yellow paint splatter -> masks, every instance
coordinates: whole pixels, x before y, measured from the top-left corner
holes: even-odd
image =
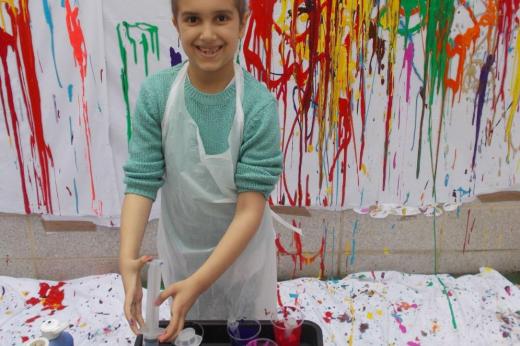
[[[368,175],[367,169],[365,164],[363,163],[361,166],[361,171],[365,176],[369,176]]]
[[[367,315],[367,319],[369,320],[373,320],[373,314],[370,312],[368,312]]]
[[[389,255],[390,253],[390,249],[387,247],[385,247],[383,251],[385,255]]]
[[[506,159],[509,164],[511,149],[513,146],[511,133],[512,129],[513,121],[517,111],[520,99],[520,35],[517,35],[516,45],[515,50],[515,67],[512,74],[514,76],[516,76],[512,82],[511,90],[512,98],[512,103],[510,109],[510,113],[508,118],[506,127],[505,132],[508,146]]]
[[[0,0],[0,25],[3,30],[5,30],[5,21],[4,14],[2,8],[3,8],[3,4],[5,3],[9,5],[9,7],[14,8],[14,0]]]
[[[326,190],[326,192],[329,197],[332,196],[333,191],[333,187],[329,185]]]
[[[314,146],[311,144],[309,144],[307,148],[307,152],[311,153],[314,152]]]
[[[484,267],[483,270],[483,272],[488,273],[493,272],[493,269],[489,267]]]
[[[382,316],[383,315],[383,311],[381,309],[377,309],[376,312],[376,313],[378,316]]]
[[[350,242],[346,242],[345,247],[345,254],[346,256],[350,256],[351,254],[351,246]]]

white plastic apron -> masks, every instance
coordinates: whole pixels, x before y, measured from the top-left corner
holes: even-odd
[[[159,222],[157,242],[159,258],[165,262],[163,276],[166,285],[185,279],[197,270],[207,259],[226,231],[235,213],[237,194],[234,177],[243,131],[244,116],[241,102],[244,82],[243,71],[238,65],[234,65],[236,96],[236,111],[228,139],[229,148],[223,153],[216,155],[206,155],[197,125],[187,111],[185,100],[184,85],[187,74],[188,62],[181,69],[171,88],[162,123],[162,140],[165,163],[165,183],[162,188],[161,213]],[[277,275],[274,233],[270,210],[267,204],[260,227],[244,251],[235,262],[205,293],[201,295],[188,314],[187,318],[192,319],[265,318],[265,311],[273,311],[276,303],[276,285]]]

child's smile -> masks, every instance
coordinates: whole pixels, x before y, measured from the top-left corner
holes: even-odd
[[[196,47],[199,51],[204,57],[211,58],[217,55],[221,50],[223,46],[210,47],[196,46]]]

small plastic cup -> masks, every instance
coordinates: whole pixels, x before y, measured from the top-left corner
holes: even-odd
[[[232,346],[246,346],[248,342],[257,339],[260,333],[261,329],[261,323],[257,320],[229,320],[227,324],[227,332],[229,336]]]
[[[274,341],[270,339],[262,338],[258,339],[256,339],[249,342],[248,342],[246,346],[278,346],[278,344]]]
[[[293,306],[283,306],[278,308],[276,312],[271,315],[271,321],[276,343],[280,346],[299,346],[300,342],[302,325],[304,319],[301,310]]]
[[[178,346],[197,346],[201,344],[203,340],[204,335],[204,331],[203,327],[199,324],[194,322],[187,322],[184,329],[181,331],[173,343],[173,345]]]

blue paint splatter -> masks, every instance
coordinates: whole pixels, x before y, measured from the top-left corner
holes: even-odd
[[[53,24],[51,10],[47,0],[42,0],[44,11],[45,16],[47,24],[48,24],[51,36],[51,48],[54,65],[56,75],[58,83],[60,88],[62,88],[62,85],[58,72],[56,60],[55,46],[54,31],[54,26]]]
[[[67,89],[68,93],[68,96],[69,102],[72,102],[73,90],[73,86],[74,85],[70,84]]]
[[[74,136],[72,126],[72,121],[70,116],[69,118],[69,123],[70,137],[70,141],[71,145],[73,144]]]
[[[446,174],[444,181],[445,188],[446,187],[447,187],[449,182],[449,178],[450,178],[449,174]]]
[[[74,177],[73,181],[74,189],[75,201],[76,211],[78,215],[79,213],[79,207],[78,196],[78,192],[77,187],[76,180]]]
[[[458,193],[459,198],[461,199],[467,195],[469,198],[471,195],[471,188],[468,188],[468,190],[466,190],[461,187],[460,187],[457,189],[456,190]]]
[[[355,256],[356,256],[355,252],[356,248],[356,240],[355,238],[358,231],[359,220],[357,217],[356,219],[353,226],[352,235],[352,246],[350,260],[350,265],[353,265],[355,261]]]
[[[406,204],[408,201],[410,196],[410,192],[407,192],[405,200],[403,203],[404,204]]]

